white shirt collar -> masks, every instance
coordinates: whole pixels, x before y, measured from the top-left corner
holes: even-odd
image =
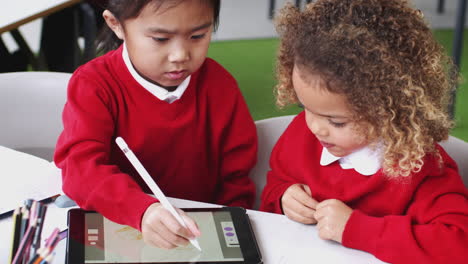
[[[354,169],[359,173],[363,175],[369,176],[375,174],[381,167],[383,152],[381,145],[382,144],[378,144],[375,150],[367,146],[352,153],[346,156],[342,157],[337,157],[332,154],[324,147],[322,153],[320,163],[322,166],[326,166],[338,160],[340,165],[344,169]]]
[[[130,60],[127,49],[125,43],[123,45],[123,50],[122,54],[124,62],[132,76],[137,82],[152,94],[161,100],[166,102],[171,103],[181,98],[183,94],[187,88],[190,82],[191,76],[189,76],[173,91],[169,91],[155,84],[150,82],[145,79],[139,74],[138,74]]]

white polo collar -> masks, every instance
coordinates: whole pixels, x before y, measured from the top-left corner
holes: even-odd
[[[133,65],[130,60],[127,49],[125,43],[123,45],[123,50],[122,54],[124,62],[132,76],[137,82],[152,94],[159,99],[166,102],[171,103],[181,98],[183,94],[187,88],[190,82],[191,76],[189,76],[173,91],[169,91],[155,84],[148,81],[141,76],[135,69]]]
[[[363,175],[369,176],[375,174],[381,167],[382,160],[383,154],[383,149],[379,143],[375,149],[372,149],[368,146],[358,150],[346,156],[342,157],[337,157],[332,154],[324,147],[322,153],[320,163],[322,166],[326,166],[338,160],[341,168],[346,169],[354,169],[359,173]]]

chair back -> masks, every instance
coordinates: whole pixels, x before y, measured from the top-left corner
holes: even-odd
[[[453,136],[449,136],[448,140],[440,142],[440,144],[449,155],[454,159],[458,166],[459,172],[461,176],[466,187],[468,188],[468,143],[460,139]]]
[[[53,155],[57,139],[63,128],[61,117],[62,111],[66,101],[67,85],[72,73],[48,72],[11,72],[7,73],[0,73],[0,121],[2,125],[0,132],[0,145],[13,149],[28,153],[52,161]]]
[[[286,116],[282,116],[255,121],[258,138],[258,144],[257,163],[249,175],[255,183],[256,187],[256,198],[254,206],[254,209],[258,209],[260,205],[260,199],[261,193],[266,183],[266,173],[270,170],[269,161],[272,149],[278,140],[295,116],[296,115],[290,115]]]

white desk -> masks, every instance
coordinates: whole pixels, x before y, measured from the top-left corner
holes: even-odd
[[[77,3],[82,0],[8,0],[6,1],[2,1],[2,6],[0,10],[0,34],[17,28],[22,25],[35,19],[46,16],[50,14],[70,6]]]
[[[250,210],[247,211],[253,225],[254,230],[262,255],[265,264],[302,264],[307,262],[314,263],[341,263],[345,264],[379,263],[383,263],[372,255],[365,252],[346,248],[337,243],[322,240],[318,236],[315,226],[304,225],[288,220],[285,216]],[[44,238],[50,234],[53,228],[57,226],[62,229],[66,228],[66,216],[69,208],[61,209],[52,204],[48,209],[44,226],[43,235]],[[7,263],[9,254],[12,222],[11,218],[0,220],[0,263]],[[170,199],[175,206],[182,208],[187,207],[212,207],[217,205],[208,204],[178,199]],[[56,256],[53,263],[60,264],[65,263],[65,257],[66,243],[64,239],[58,245],[56,249]]]

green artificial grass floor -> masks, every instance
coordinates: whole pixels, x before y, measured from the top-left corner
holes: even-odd
[[[223,65],[236,79],[242,91],[254,120],[258,120],[272,117],[299,113],[302,110],[298,107],[292,106],[284,110],[279,110],[275,105],[275,100],[273,92],[273,88],[276,83],[274,73],[276,51],[278,44],[278,40],[274,38],[272,39],[262,39],[246,40],[224,41],[213,42],[210,47],[208,56],[214,59]],[[468,80],[468,61],[462,60],[461,71],[463,76],[462,82],[457,91],[455,110],[456,127],[451,134],[468,142],[468,85],[466,80]],[[438,30],[433,33],[437,39],[445,48],[450,55],[453,30]],[[465,42],[464,49],[464,55],[468,54],[468,42]],[[467,31],[464,36],[468,36]]]

